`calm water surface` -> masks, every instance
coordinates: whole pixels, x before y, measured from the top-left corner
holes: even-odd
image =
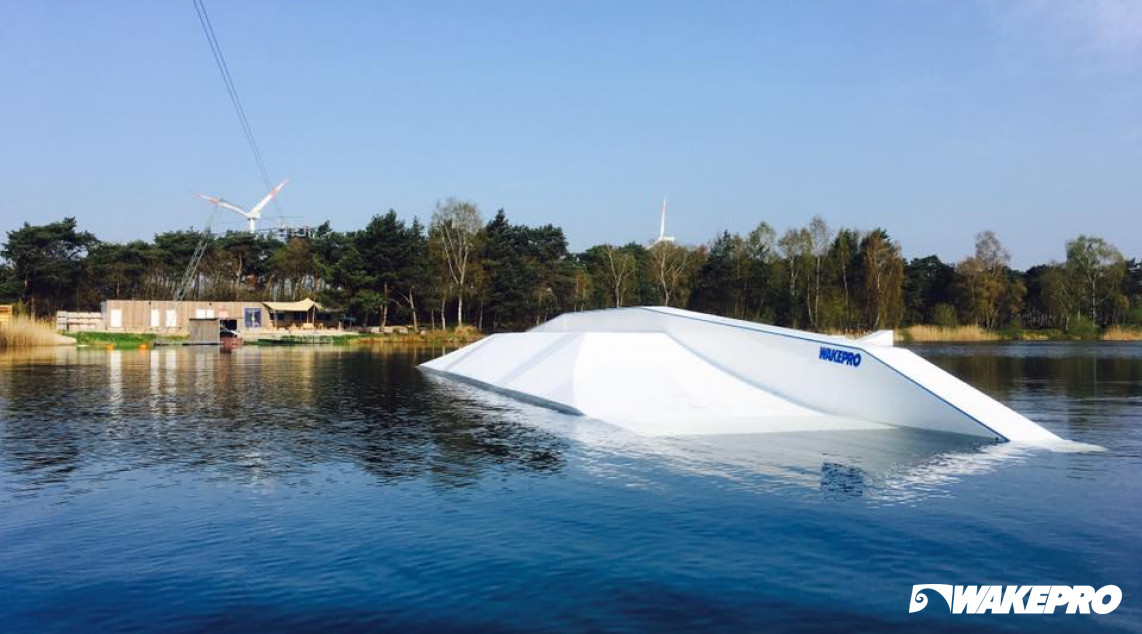
[[[354,348],[290,349],[107,351],[62,350],[0,357],[0,631],[108,631],[609,630],[742,630],[862,631],[963,630],[1142,631],[1142,344],[1006,344],[916,347],[918,352],[1065,437],[1106,447],[1105,453],[1049,453],[906,430],[689,439],[642,439],[595,421],[563,416],[423,375],[414,368],[434,351],[396,353]],[[919,583],[1121,586],[1121,607],[1106,616],[951,616],[936,602],[923,612],[907,614],[911,586]]]

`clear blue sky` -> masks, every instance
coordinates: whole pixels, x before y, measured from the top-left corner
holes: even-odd
[[[976,231],[994,229],[1011,250],[1017,267],[1063,257],[1064,240],[1080,233],[1102,234],[1129,256],[1142,256],[1142,3],[1135,0],[964,0],[677,2],[668,1],[208,2],[214,25],[272,176],[292,179],[280,198],[285,214],[352,230],[387,208],[426,219],[437,200],[452,195],[477,201],[487,217],[503,206],[515,222],[561,224],[575,250],[600,242],[644,241],[656,234],[658,201],[670,194],[670,232],[686,243],[704,243],[724,228],[744,232],[764,219],[781,230],[821,213],[833,226],[887,227],[910,257],[934,253],[953,261],[970,252]],[[199,190],[250,204],[264,191],[190,2],[30,2],[2,0],[0,4],[0,230],[72,216],[105,239],[126,240],[203,223],[210,209],[190,194]]]

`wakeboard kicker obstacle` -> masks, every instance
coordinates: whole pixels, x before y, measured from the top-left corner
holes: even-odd
[[[570,414],[583,415],[651,436],[877,429],[906,427],[1048,446],[1068,442],[912,352],[892,346],[892,331],[881,331],[860,339],[810,333],[666,307],[633,307],[563,314],[526,332],[496,334],[421,365],[422,369]]]

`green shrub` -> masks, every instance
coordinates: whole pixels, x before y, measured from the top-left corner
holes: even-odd
[[[1066,330],[1067,334],[1082,339],[1097,339],[1099,332],[1097,325],[1085,315],[1078,314],[1071,317]]]
[[[942,328],[955,328],[958,324],[956,312],[953,306],[945,303],[935,304],[933,311],[933,324]]]
[[[1125,320],[1125,324],[1131,326],[1138,326],[1142,327],[1142,303],[1130,309],[1127,314]]]

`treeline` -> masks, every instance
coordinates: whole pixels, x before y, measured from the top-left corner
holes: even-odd
[[[104,298],[171,299],[179,286],[196,246],[205,238],[206,250],[186,297],[217,300],[288,300],[310,297],[343,311],[350,322],[359,326],[408,323],[436,328],[469,325],[488,331],[524,329],[565,311],[633,305],[669,305],[733,317],[821,331],[856,332],[924,323],[950,327],[971,324],[991,329],[1053,328],[1081,334],[1110,325],[1142,325],[1142,262],[1124,257],[1113,245],[1098,237],[1080,236],[1066,243],[1066,260],[1012,270],[1008,251],[990,230],[977,235],[974,253],[953,265],[933,256],[905,260],[898,243],[884,230],[832,229],[821,217],[780,234],[764,221],[746,235],[724,232],[705,245],[689,246],[668,242],[594,246],[581,253],[570,253],[562,229],[551,225],[532,227],[511,223],[502,210],[486,223],[473,203],[451,199],[439,203],[427,225],[401,220],[393,210],[375,217],[361,230],[339,233],[325,223],[308,238],[281,239],[235,232],[213,237],[189,230],[161,233],[150,242],[107,243],[78,228],[74,218],[10,231],[0,254],[0,301],[17,302],[24,312],[46,317],[58,310],[95,310]]]

